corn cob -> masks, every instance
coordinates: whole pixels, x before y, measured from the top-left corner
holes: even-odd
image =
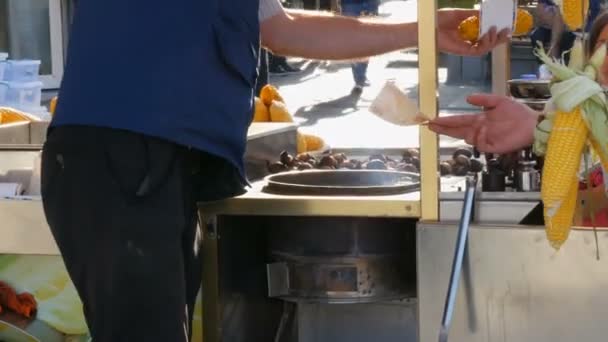
[[[478,16],[472,16],[465,19],[459,24],[458,29],[459,35],[462,40],[473,42],[477,41],[479,38],[480,22]],[[527,11],[523,9],[517,9],[515,20],[513,24],[513,36],[522,36],[528,34],[534,25],[534,20],[532,15]]]
[[[583,25],[588,11],[589,5],[589,0],[562,0],[558,4],[561,10],[561,12],[564,22],[568,27],[572,31],[580,29]]]
[[[548,140],[542,179],[541,196],[544,206],[544,213],[547,237],[552,247],[558,250],[567,238],[573,221],[577,200],[578,179],[577,174],[579,170],[582,155],[588,136],[588,129],[582,117],[580,106],[571,112],[556,112],[551,134]]]
[[[0,124],[4,124],[17,122],[28,121],[40,121],[38,118],[32,115],[12,108],[6,107],[0,107]]]
[[[578,205],[578,173],[582,156],[588,141],[599,156],[604,167],[608,166],[608,136],[607,131],[608,107],[603,90],[597,81],[598,71],[604,62],[607,50],[605,44],[595,50],[586,63],[583,62],[582,45],[578,40],[574,45],[571,55],[572,58],[568,66],[547,56],[541,45],[534,53],[547,65],[554,77],[554,81],[551,87],[551,109],[545,119],[536,127],[534,148],[536,153],[545,157],[541,190],[541,197],[543,201],[546,234],[550,243],[555,249],[559,249],[568,237]],[[560,8],[564,11],[564,3],[559,3]],[[566,4],[566,9],[571,4]]]
[[[50,102],[49,109],[50,114],[53,115],[55,112],[56,107],[58,99],[58,97],[56,96],[52,98]]]
[[[527,35],[532,29],[534,25],[534,20],[532,15],[527,11],[522,8],[517,9],[516,19],[514,25],[513,24],[514,29],[512,35],[515,36],[520,36]]]

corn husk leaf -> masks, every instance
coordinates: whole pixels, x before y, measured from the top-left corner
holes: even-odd
[[[581,38],[576,38],[576,39],[570,52],[570,58],[568,66],[571,70],[578,71],[582,71],[584,67],[584,51],[583,42]]]
[[[569,68],[565,65],[555,60],[547,55],[544,49],[540,43],[539,44],[538,48],[534,50],[534,54],[548,67],[554,77],[559,81],[567,80],[573,77],[577,76],[577,72]]]
[[[598,83],[584,76],[578,75],[571,78],[556,83],[551,86],[551,93],[555,104],[558,109],[565,112],[569,112],[590,98],[597,94],[603,94],[603,89]]]
[[[546,154],[548,141],[553,125],[553,118],[547,118],[540,122],[537,126],[534,133],[534,141],[533,150],[535,154],[539,156],[543,156]]]
[[[602,88],[596,80],[597,72],[604,61],[607,51],[605,44],[596,50],[590,58],[587,65],[581,68],[580,61],[570,59],[570,67],[554,60],[545,53],[544,48],[540,45],[535,51],[536,56],[544,62],[556,79],[551,86],[552,99],[546,107],[549,117],[538,125],[535,134],[534,151],[540,155],[544,155],[552,126],[551,113],[555,110],[569,112],[580,106],[582,110],[582,116],[591,134],[598,142],[604,154],[608,157],[608,107],[605,95]],[[577,50],[573,50],[574,55],[570,57],[576,57]]]

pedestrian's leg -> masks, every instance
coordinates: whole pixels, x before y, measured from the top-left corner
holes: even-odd
[[[280,73],[281,71],[280,63],[280,59],[275,55],[270,52],[268,52],[268,69],[270,73]]]
[[[186,306],[186,287],[182,241],[183,233],[190,224],[191,213],[185,213],[182,173],[179,169],[179,149],[173,144],[139,135],[111,129],[60,127],[51,132],[43,151],[42,178],[42,192],[45,215],[73,282],[83,302],[86,319],[94,342],[130,342],[135,341],[158,342],[186,342],[188,338],[188,321]]]
[[[367,81],[366,73],[367,71],[368,63],[367,61],[365,62],[359,62],[353,63],[351,68],[352,70],[353,76],[355,83],[356,86],[362,87],[366,85]]]
[[[364,82],[360,79],[365,78],[365,67],[363,67],[364,62],[352,62],[351,65],[351,70],[353,75],[353,79],[355,83],[355,88],[362,87]],[[352,17],[359,17],[363,10],[363,5],[358,3],[342,3],[341,7],[342,9],[342,15]]]

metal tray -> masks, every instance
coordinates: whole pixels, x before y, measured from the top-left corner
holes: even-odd
[[[266,184],[261,191],[272,194],[285,195],[342,196],[364,196],[395,195],[420,190],[420,179],[418,174],[404,172],[381,170],[312,170],[308,171],[295,171],[276,174],[266,177]]]
[[[536,80],[518,79],[514,79],[507,81],[509,89],[510,94],[514,97],[520,99],[547,99],[551,97],[550,86],[550,80]]]

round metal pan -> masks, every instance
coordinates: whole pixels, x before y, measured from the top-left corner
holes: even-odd
[[[420,186],[420,178],[418,174],[404,172],[383,170],[312,170],[308,171],[295,171],[275,174],[265,178],[266,184],[263,188],[262,192],[280,195],[291,195],[296,196],[300,195],[323,196],[373,196],[401,194],[418,190]]]
[[[509,89],[510,94],[514,97],[520,99],[547,99],[551,97],[550,88],[550,80],[536,80],[518,79],[514,79],[507,81]]]

